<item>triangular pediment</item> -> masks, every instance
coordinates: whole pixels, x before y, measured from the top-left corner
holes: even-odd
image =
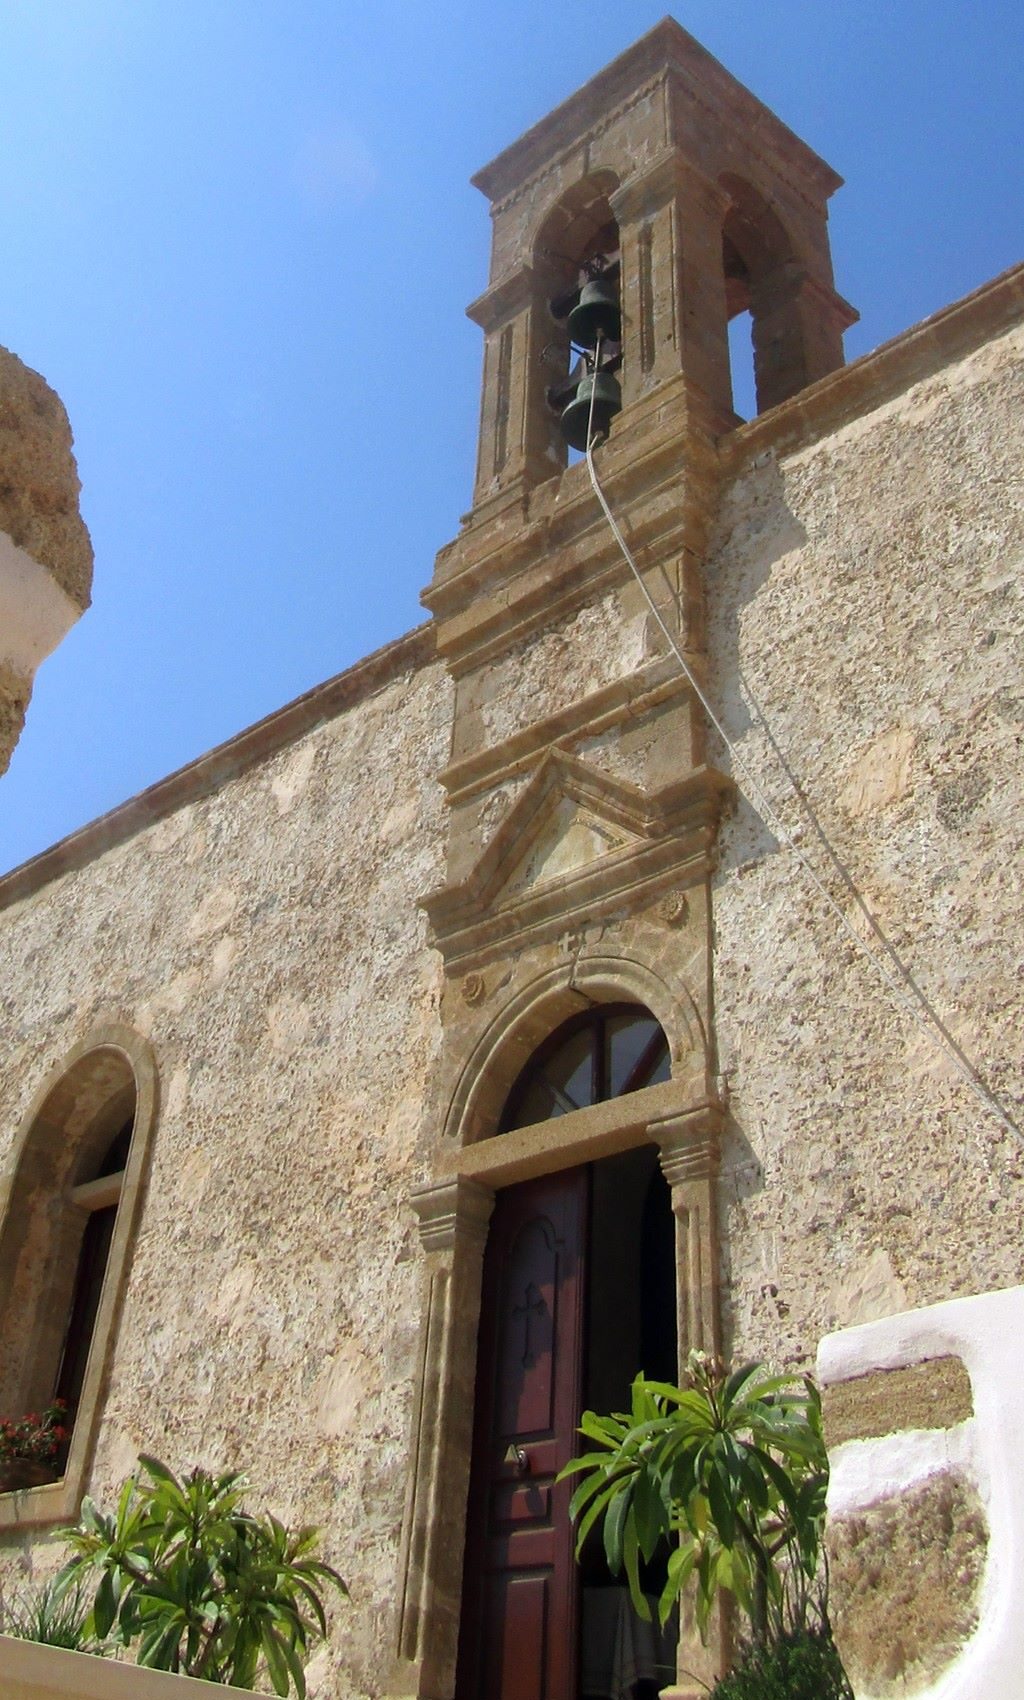
[[[525,892],[582,869],[599,858],[636,841],[637,835],[609,822],[573,797],[564,796],[557,801],[529,847],[508,875],[501,889],[501,895],[510,896]]]
[[[533,929],[540,921],[552,923],[628,888],[650,861],[654,847],[704,825],[711,815],[717,819],[722,790],[729,783],[710,769],[697,769],[687,779],[650,793],[560,750],[549,751],[466,877],[422,899],[441,949],[461,956],[472,935],[477,943]]]

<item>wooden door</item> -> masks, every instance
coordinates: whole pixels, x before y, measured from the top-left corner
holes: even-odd
[[[569,1511],[573,1482],[554,1483],[560,1468],[577,1451],[581,1393],[588,1170],[579,1168],[524,1183],[498,1193],[486,1250],[459,1661],[458,1700],[576,1700],[578,1590]]]

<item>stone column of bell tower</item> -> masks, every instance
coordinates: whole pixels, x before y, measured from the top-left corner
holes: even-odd
[[[843,363],[841,332],[854,315],[833,289],[825,207],[840,179],[672,20],[664,21],[474,178],[492,205],[491,283],[469,311],[485,335],[480,439],[473,503],[458,537],[440,552],[425,598],[455,693],[451,759],[443,774],[449,823],[445,885],[423,899],[444,965],[443,1053],[421,1134],[420,1220],[448,1207],[457,1183],[471,1202],[471,1227],[442,1244],[430,1229],[431,1283],[420,1398],[431,1417],[410,1490],[396,1693],[446,1700],[455,1692],[468,1455],[465,1438],[474,1382],[481,1249],[494,1192],[521,1179],[609,1156],[646,1138],[662,1145],[679,1226],[677,1311],[683,1343],[716,1349],[719,1337],[715,1183],[720,1125],[711,979],[710,883],[720,816],[731,782],[706,762],[704,713],[651,614],[597,503],[586,464],[569,456],[547,392],[567,379],[566,327],[550,304],[575,289],[599,256],[617,272],[622,310],[621,409],[595,456],[603,487],[654,599],[699,678],[706,674],[704,556],[718,491],[721,438],[735,428],[729,365],[728,318],[749,308],[759,405],[767,409]],[[572,1114],[547,1127],[494,1139],[510,1085],[535,1048],[566,1018],[602,1000],[650,1007],[670,1039],[672,1077],[602,1130],[598,1149]],[[710,1680],[723,1653],[688,1647],[680,1665]]]
[[[0,775],[6,770],[22,729],[36,671],[89,604],[93,559],[89,537],[78,511],[79,482],[71,445],[71,432],[62,402],[41,377],[6,350],[0,349]]]

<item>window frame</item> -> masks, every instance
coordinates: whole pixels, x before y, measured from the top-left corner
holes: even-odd
[[[75,1151],[59,1191],[66,1208],[56,1212],[48,1249],[59,1272],[57,1281],[35,1284],[28,1308],[0,1300],[0,1344],[30,1329],[35,1349],[25,1357],[19,1379],[40,1384],[48,1361],[56,1376],[72,1296],[85,1217],[118,1189],[118,1208],[76,1414],[62,1477],[45,1485],[0,1493],[0,1530],[64,1523],[76,1520],[93,1457],[107,1379],[140,1212],[158,1106],[158,1073],[149,1041],[124,1024],[114,1021],[97,1024],[46,1077],[20,1124],[0,1181],[0,1293],[10,1293],[21,1256],[13,1226],[27,1197],[46,1193],[46,1151],[51,1141],[74,1138]],[[134,1096],[134,1129],[124,1171],[82,1182],[127,1118],[125,1109]],[[123,1082],[76,1127],[76,1105],[88,1096],[91,1074],[119,1060]]]

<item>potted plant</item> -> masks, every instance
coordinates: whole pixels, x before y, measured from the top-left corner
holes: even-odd
[[[312,1646],[328,1634],[323,1594],[327,1585],[346,1596],[347,1588],[337,1572],[315,1556],[318,1533],[308,1526],[288,1530],[273,1514],[245,1512],[241,1504],[248,1480],[237,1471],[216,1476],[198,1467],[179,1479],[155,1457],[140,1455],[138,1473],[124,1481],[114,1513],[105,1513],[85,1496],[78,1525],[58,1531],[73,1551],[53,1583],[58,1600],[69,1587],[94,1595],[84,1631],[117,1650],[131,1650],[140,1665],[253,1691],[266,1674],[276,1696],[306,1698],[304,1663]]]
[[[17,1419],[0,1419],[0,1492],[8,1492],[43,1485],[59,1478],[64,1453],[69,1434],[66,1402],[57,1398],[41,1414],[29,1413]]]
[[[663,1622],[686,1586],[694,1586],[697,1624],[703,1636],[718,1595],[732,1594],[747,1619],[746,1646],[737,1669],[714,1689],[711,1700],[853,1699],[830,1633],[822,1543],[828,1468],[817,1389],[806,1377],[769,1375],[762,1364],[747,1364],[730,1374],[717,1359],[691,1351],[682,1388],[636,1377],[629,1412],[602,1416],[585,1411],[580,1428],[591,1447],[561,1472],[582,1477],[572,1501],[579,1551],[593,1525],[603,1523],[604,1549],[613,1575],[625,1570],[635,1611],[643,1618],[651,1615],[641,1584],[641,1565],[661,1549],[668,1562],[659,1612]]]

